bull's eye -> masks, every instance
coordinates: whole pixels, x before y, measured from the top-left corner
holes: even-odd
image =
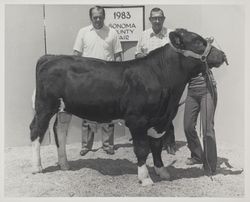
[[[197,48],[200,47],[201,48],[205,46],[206,48],[206,42],[203,38],[198,36],[198,37],[193,38],[192,42]]]

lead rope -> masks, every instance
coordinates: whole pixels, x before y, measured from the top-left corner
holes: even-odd
[[[207,135],[203,134],[203,137],[205,140],[206,141],[200,140],[203,141],[206,145],[203,145],[204,152],[206,156],[205,157],[205,158],[207,162],[208,167],[209,167],[210,174],[209,178],[210,176],[211,181],[213,181],[212,172],[211,166],[210,165],[208,161],[207,151],[207,143],[206,136]],[[205,112],[206,122],[206,133],[207,131],[207,91],[206,93],[205,102],[206,108]],[[200,113],[200,125],[199,123],[200,127],[199,126],[200,131],[199,129],[200,139],[202,136],[202,118]],[[206,88],[208,91],[207,86],[207,80],[206,83]]]
[[[209,89],[215,106],[215,95],[214,86],[213,86],[210,74],[209,67],[206,60],[204,61],[206,68],[206,80],[205,84],[206,82],[206,87],[207,91],[209,91]],[[205,141],[204,141],[206,145],[204,146],[205,154],[207,156],[205,156],[210,173],[210,178],[213,182],[212,171],[211,167],[208,161],[207,154],[207,139],[206,141],[207,136],[203,134],[205,139]],[[206,92],[206,99],[205,97],[206,103],[205,102],[206,106],[206,112],[205,110],[206,116],[206,134],[207,132],[207,94],[208,92]],[[221,47],[217,41],[215,40],[216,43],[220,51],[221,49],[222,51]],[[228,66],[228,62],[225,55],[225,61]],[[200,127],[201,129],[201,124]]]
[[[213,181],[212,172],[212,170],[208,160],[207,151],[207,138],[206,140],[207,136],[207,94],[210,88],[212,99],[215,103],[215,94],[214,90],[209,71],[209,67],[208,66],[207,61],[205,61],[206,69],[206,78],[205,76],[206,83],[205,81],[206,89],[205,102],[206,108],[205,112],[206,122],[205,131],[206,131],[204,136],[205,142],[204,140],[205,144],[204,147],[206,162],[208,166],[210,173],[210,177],[211,181]]]

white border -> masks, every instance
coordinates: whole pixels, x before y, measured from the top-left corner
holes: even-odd
[[[245,197],[241,198],[199,198],[201,197],[193,198],[186,197],[170,198],[152,197],[148,198],[144,197],[123,197],[117,198],[113,197],[111,198],[107,197],[69,198],[25,198],[27,197],[19,198],[4,198],[4,185],[3,187],[4,177],[3,169],[4,163],[4,80],[5,76],[4,67],[4,35],[5,17],[4,8],[5,4],[44,4],[42,3],[51,4],[89,4],[89,1],[85,0],[80,1],[78,0],[42,0],[2,0],[0,3],[0,54],[0,83],[1,81],[0,90],[1,101],[0,110],[0,120],[1,138],[0,145],[1,149],[0,162],[1,163],[0,170],[0,183],[1,187],[0,196],[0,201],[47,201],[59,201],[61,202],[70,200],[73,201],[100,201],[100,200],[109,202],[114,200],[117,201],[141,201],[145,202],[150,201],[186,201],[198,201],[196,202],[205,201],[226,201],[224,202],[239,201],[250,201],[249,192],[250,187],[249,164],[249,152],[248,145],[250,138],[248,137],[249,133],[249,113],[250,115],[249,104],[250,100],[249,83],[250,70],[249,53],[250,40],[249,39],[250,33],[249,29],[250,23],[249,21],[250,17],[250,5],[248,0],[157,0],[151,1],[141,0],[140,2],[136,2],[132,0],[126,0],[126,5],[136,5],[159,4],[179,5],[180,4],[204,4],[209,5],[213,4],[228,5],[236,4],[240,5],[241,4],[245,6],[245,13],[246,17],[245,26],[245,54],[246,52],[245,61],[245,118],[244,122],[245,128],[245,171]],[[99,5],[106,4],[104,5],[110,4],[123,5],[125,1],[117,0],[92,0],[90,4],[95,4]]]

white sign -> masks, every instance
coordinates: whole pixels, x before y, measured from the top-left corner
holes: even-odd
[[[138,41],[139,36],[140,36],[144,28],[144,14],[143,10],[144,8],[143,6],[140,6],[136,7],[104,7],[106,16],[105,19],[105,24],[116,30],[119,36],[120,41]]]

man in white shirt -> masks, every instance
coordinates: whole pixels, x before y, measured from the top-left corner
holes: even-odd
[[[135,57],[138,58],[144,57],[150,52],[155,49],[163,46],[168,43],[169,43],[169,34],[172,30],[169,29],[165,27],[163,27],[163,24],[165,20],[164,12],[159,8],[153,8],[150,13],[150,15],[149,19],[152,25],[152,27],[144,31],[138,41],[136,49]],[[169,133],[165,135],[166,139],[165,141],[164,139],[164,146],[169,154],[175,154],[175,144],[174,127],[172,123],[169,131],[166,132]]]
[[[104,7],[96,6],[89,9],[89,15],[92,24],[79,30],[73,49],[74,49],[74,54],[79,56],[96,58],[108,61],[121,61],[121,54],[122,50],[120,41],[117,34],[115,30],[105,25],[104,26],[105,12]],[[83,119],[82,126],[82,149],[80,153],[82,156],[88,153],[92,148],[93,143],[94,139],[94,134],[96,131],[96,123],[90,123]],[[106,153],[111,155],[114,154],[114,124],[101,124],[102,134],[103,149]]]
[[[79,55],[85,57],[91,57],[100,59],[108,61],[121,61],[121,53],[122,51],[121,44],[118,38],[117,32],[113,29],[109,27],[104,24],[105,12],[103,8],[97,6],[90,9],[90,17],[92,24],[79,30],[78,35],[77,35],[73,49],[74,49],[74,54]]]
[[[169,43],[169,34],[172,30],[162,26],[165,20],[165,17],[163,11],[159,8],[153,8],[150,13],[150,15],[149,19],[152,25],[152,27],[144,31],[138,41],[136,49],[135,57],[138,58],[146,56],[148,53],[155,49],[163,46],[168,43]]]

